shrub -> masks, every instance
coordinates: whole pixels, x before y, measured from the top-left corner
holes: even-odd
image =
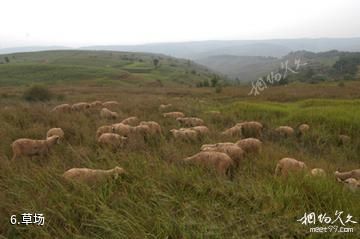
[[[35,85],[33,86],[32,86],[26,90],[25,91],[23,95],[23,98],[28,101],[46,101],[50,100],[53,96],[51,92],[45,87],[40,85]]]

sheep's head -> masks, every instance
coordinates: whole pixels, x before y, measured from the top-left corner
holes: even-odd
[[[48,136],[47,141],[57,143],[55,144],[60,144],[60,136],[56,135],[54,135],[49,137]]]
[[[113,169],[113,173],[114,179],[117,179],[120,174],[126,174],[126,171],[122,168],[117,166]]]

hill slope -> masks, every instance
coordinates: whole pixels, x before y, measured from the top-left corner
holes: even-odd
[[[76,82],[82,80],[95,81],[99,84],[104,84],[116,82],[122,84],[190,84],[210,78],[213,73],[206,68],[187,60],[179,59],[158,54],[119,52],[101,51],[65,50],[67,51],[48,51],[25,53],[19,53],[4,55],[0,55],[0,84],[4,85],[11,84],[18,84],[38,82],[58,83],[59,82]],[[155,65],[156,61],[159,64]]]

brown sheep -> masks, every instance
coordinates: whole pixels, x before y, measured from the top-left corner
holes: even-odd
[[[293,128],[288,126],[279,126],[279,127],[275,129],[275,132],[279,135],[283,137],[289,137],[293,136],[295,132]]]
[[[74,168],[70,169],[63,174],[63,176],[66,180],[73,181],[80,183],[84,183],[89,185],[90,186],[100,183],[103,183],[110,179],[117,179],[119,175],[126,173],[124,169],[120,167],[115,167],[115,168],[107,170],[94,169],[84,168]]]
[[[151,128],[147,125],[139,125],[131,128],[131,132],[137,134],[135,135],[143,136],[141,137],[145,138],[149,136],[151,136],[152,132]]]
[[[107,125],[105,126],[100,126],[97,130],[96,135],[96,139],[97,139],[104,133],[113,133],[115,132],[115,128],[111,125]]]
[[[231,168],[235,165],[233,161],[227,154],[219,152],[212,152],[204,151],[196,154],[190,157],[184,158],[183,161],[186,162],[203,166],[209,168],[214,168],[220,175],[224,176],[229,173],[230,173]]]
[[[339,172],[337,171],[334,173],[336,178],[341,181],[343,181],[349,178],[353,178],[357,180],[360,180],[360,169],[354,169],[356,170],[352,170],[347,172]]]
[[[206,126],[194,126],[196,127],[192,127],[189,129],[195,130],[201,138],[202,137],[208,135],[210,131],[209,130]]]
[[[311,175],[314,176],[318,176],[322,177],[326,176],[326,173],[323,169],[319,168],[315,168],[311,170]]]
[[[102,103],[103,107],[110,108],[115,108],[120,106],[119,102],[115,101],[107,101],[103,103],[103,105]]]
[[[262,143],[259,139],[253,138],[245,138],[247,139],[242,139],[236,142],[235,144],[239,147],[243,149],[246,153],[260,153],[262,147]]]
[[[241,126],[237,125],[234,126],[222,132],[221,134],[225,136],[232,137],[242,137],[242,130]]]
[[[159,106],[159,110],[161,111],[164,111],[172,107],[172,104],[162,104]]]
[[[128,137],[120,136],[119,134],[111,133],[103,133],[98,139],[98,143],[101,145],[111,146],[115,148],[122,147],[125,145],[127,138]]]
[[[76,103],[71,106],[71,110],[73,111],[82,112],[80,111],[85,111],[90,108],[90,104],[85,102],[79,102],[81,103]]]
[[[119,123],[111,125],[113,126],[113,132],[122,136],[129,136],[131,132],[131,126],[121,123]]]
[[[182,125],[187,127],[191,127],[204,125],[204,121],[202,119],[194,117],[179,117],[175,119]]]
[[[292,158],[283,158],[276,164],[275,175],[277,176],[281,175],[282,176],[288,176],[289,174],[290,173],[295,172],[299,172],[307,170],[307,167],[305,163]]]
[[[17,157],[26,156],[30,157],[35,156],[39,156],[43,157],[47,155],[52,147],[59,142],[59,136],[55,135],[50,137],[45,140],[36,140],[23,138],[21,139],[15,140],[11,145],[13,153],[12,161],[16,159]]]
[[[243,159],[244,159],[244,156],[245,152],[239,147],[235,144],[231,143],[216,143],[218,144],[209,145],[209,144],[201,146],[201,151],[213,151],[225,153],[234,161],[236,167],[238,167]]]
[[[310,126],[307,124],[302,124],[298,126],[297,130],[298,132],[297,131],[297,136],[303,136],[310,130]]]
[[[173,118],[175,119],[181,117],[185,117],[185,114],[181,112],[170,112],[166,113],[163,113],[163,117],[168,118]]]
[[[186,140],[190,141],[194,141],[198,139],[198,134],[195,130],[189,129],[181,129],[179,130],[175,129],[171,129],[170,131],[176,140],[177,139]]]
[[[241,135],[244,137],[253,137],[258,138],[262,136],[263,125],[259,122],[255,121],[246,121],[248,122],[244,122],[236,124],[236,126],[240,126],[241,128]]]
[[[103,106],[101,105],[103,105],[101,101],[96,100],[96,101],[91,102],[90,104],[90,108],[99,108]]]
[[[117,119],[118,117],[118,113],[110,111],[110,110],[106,108],[102,108],[100,112],[100,117],[104,119]]]
[[[346,145],[350,144],[351,140],[350,136],[342,134],[341,133],[338,137],[338,144],[341,145]]]
[[[157,122],[153,121],[143,121],[139,123],[141,124],[139,125],[145,125],[149,126],[149,127],[151,131],[151,135],[161,135],[162,133],[161,127]]]
[[[59,136],[59,141],[61,141],[64,137],[64,131],[60,128],[53,128],[49,129],[46,135],[46,138],[48,138],[55,135]]]
[[[70,113],[71,111],[71,106],[68,104],[63,104],[59,105],[55,107],[51,110],[51,112],[58,113]]]
[[[139,124],[139,120],[138,118],[134,116],[135,117],[129,117],[121,121],[121,123],[128,125],[134,126],[138,124]]]

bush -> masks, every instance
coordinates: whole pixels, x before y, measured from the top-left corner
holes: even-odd
[[[26,90],[25,91],[23,95],[23,98],[28,101],[49,101],[53,96],[52,94],[46,87],[38,85],[34,85],[36,86],[32,86]]]

